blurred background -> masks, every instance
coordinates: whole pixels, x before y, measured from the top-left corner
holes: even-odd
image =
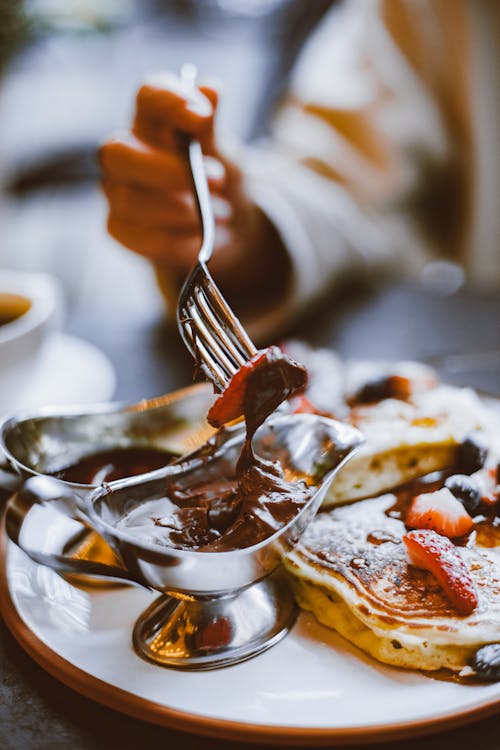
[[[149,72],[163,70],[178,71],[182,62],[193,61],[204,76],[215,76],[224,82],[218,129],[246,142],[264,135],[269,116],[282,93],[292,63],[311,30],[337,0],[17,0],[0,0],[0,267],[51,273],[61,281],[66,301],[65,331],[90,340],[119,362],[117,397],[134,398],[161,392],[185,383],[191,364],[175,330],[161,323],[163,306],[149,263],[120,246],[106,234],[106,205],[100,189],[95,150],[101,141],[130,124],[136,89]],[[470,363],[458,363],[456,379],[490,390],[500,390],[497,313],[499,301],[497,289],[478,295],[462,289],[463,272],[449,282],[449,264],[431,264],[431,272],[444,267],[445,286],[422,276],[420,289],[386,291],[379,299],[363,290],[357,297],[351,290],[329,301],[329,310],[311,323],[306,317],[293,334],[334,347],[345,356],[426,358],[463,351],[470,354]],[[130,341],[143,342],[143,354],[130,358]]]
[[[55,274],[63,284],[69,327],[78,331],[78,316],[85,315],[88,332],[90,313],[101,326],[104,314],[119,321],[121,311],[138,321],[155,319],[163,307],[148,262],[126,251],[105,234],[106,207],[99,190],[95,150],[100,141],[130,124],[135,92],[146,74],[158,70],[178,70],[183,61],[193,61],[204,74],[223,79],[223,98],[218,127],[246,141],[261,135],[269,112],[280,93],[288,68],[308,33],[332,2],[327,0],[305,3],[301,0],[23,0],[0,0],[0,266]]]

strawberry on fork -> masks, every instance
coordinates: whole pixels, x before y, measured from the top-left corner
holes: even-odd
[[[238,369],[211,408],[207,418],[210,424],[218,428],[244,415],[248,421],[248,417],[258,417],[259,424],[286,399],[295,392],[304,388],[307,381],[307,373],[304,367],[294,361],[274,345],[266,349],[257,351],[255,355]],[[252,390],[253,404],[247,404],[247,394],[251,381],[255,384]]]

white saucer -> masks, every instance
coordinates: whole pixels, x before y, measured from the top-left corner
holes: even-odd
[[[15,405],[16,410],[32,409],[47,405],[65,405],[107,401],[112,397],[116,381],[114,369],[110,361],[100,350],[90,343],[70,335],[61,333],[53,333],[48,339],[44,346],[30,387],[20,396]]]

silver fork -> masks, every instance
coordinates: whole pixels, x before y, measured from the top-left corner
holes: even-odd
[[[177,319],[179,330],[185,344],[199,366],[219,391],[223,390],[237,370],[249,360],[257,351],[241,323],[235,315],[219,290],[206,266],[213,254],[215,233],[214,219],[208,186],[203,163],[203,156],[200,143],[193,139],[187,139],[188,156],[196,203],[201,223],[202,243],[196,265],[184,284],[180,296],[177,309]],[[184,65],[181,70],[181,79],[195,86],[196,68],[191,65]]]

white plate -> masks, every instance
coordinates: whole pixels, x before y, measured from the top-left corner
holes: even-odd
[[[61,333],[53,333],[44,345],[30,387],[18,398],[16,409],[31,409],[46,405],[68,405],[74,403],[87,403],[105,401],[112,397],[115,386],[115,375],[113,367],[109,360],[100,350],[90,343],[76,337]]]
[[[141,660],[134,652],[131,643],[131,628],[138,615],[152,600],[154,594],[133,588],[93,591],[74,587],[50,570],[35,564],[9,541],[7,561],[0,580],[0,608],[8,624],[22,645],[51,673],[85,695],[123,712],[166,725],[215,736],[281,742],[285,744],[368,741],[410,736],[461,723],[498,710],[500,684],[466,685],[442,681],[411,671],[382,666],[303,612],[289,636],[265,653],[240,665],[210,672],[186,673],[164,669]]]
[[[319,625],[310,614],[302,613],[290,634],[267,652],[237,666],[210,672],[188,673],[164,669],[141,660],[132,649],[131,634],[134,621],[157,595],[134,588],[95,590],[74,587],[52,571],[33,563],[14,544],[5,542],[5,534],[0,539],[0,591],[0,611],[12,632],[23,646],[47,671],[86,696],[130,715],[180,729],[226,738],[276,742],[286,745],[365,742],[374,742],[426,733],[498,712],[500,684],[460,684],[436,679],[414,671],[382,666],[332,631]],[[42,531],[49,533],[50,521]]]

